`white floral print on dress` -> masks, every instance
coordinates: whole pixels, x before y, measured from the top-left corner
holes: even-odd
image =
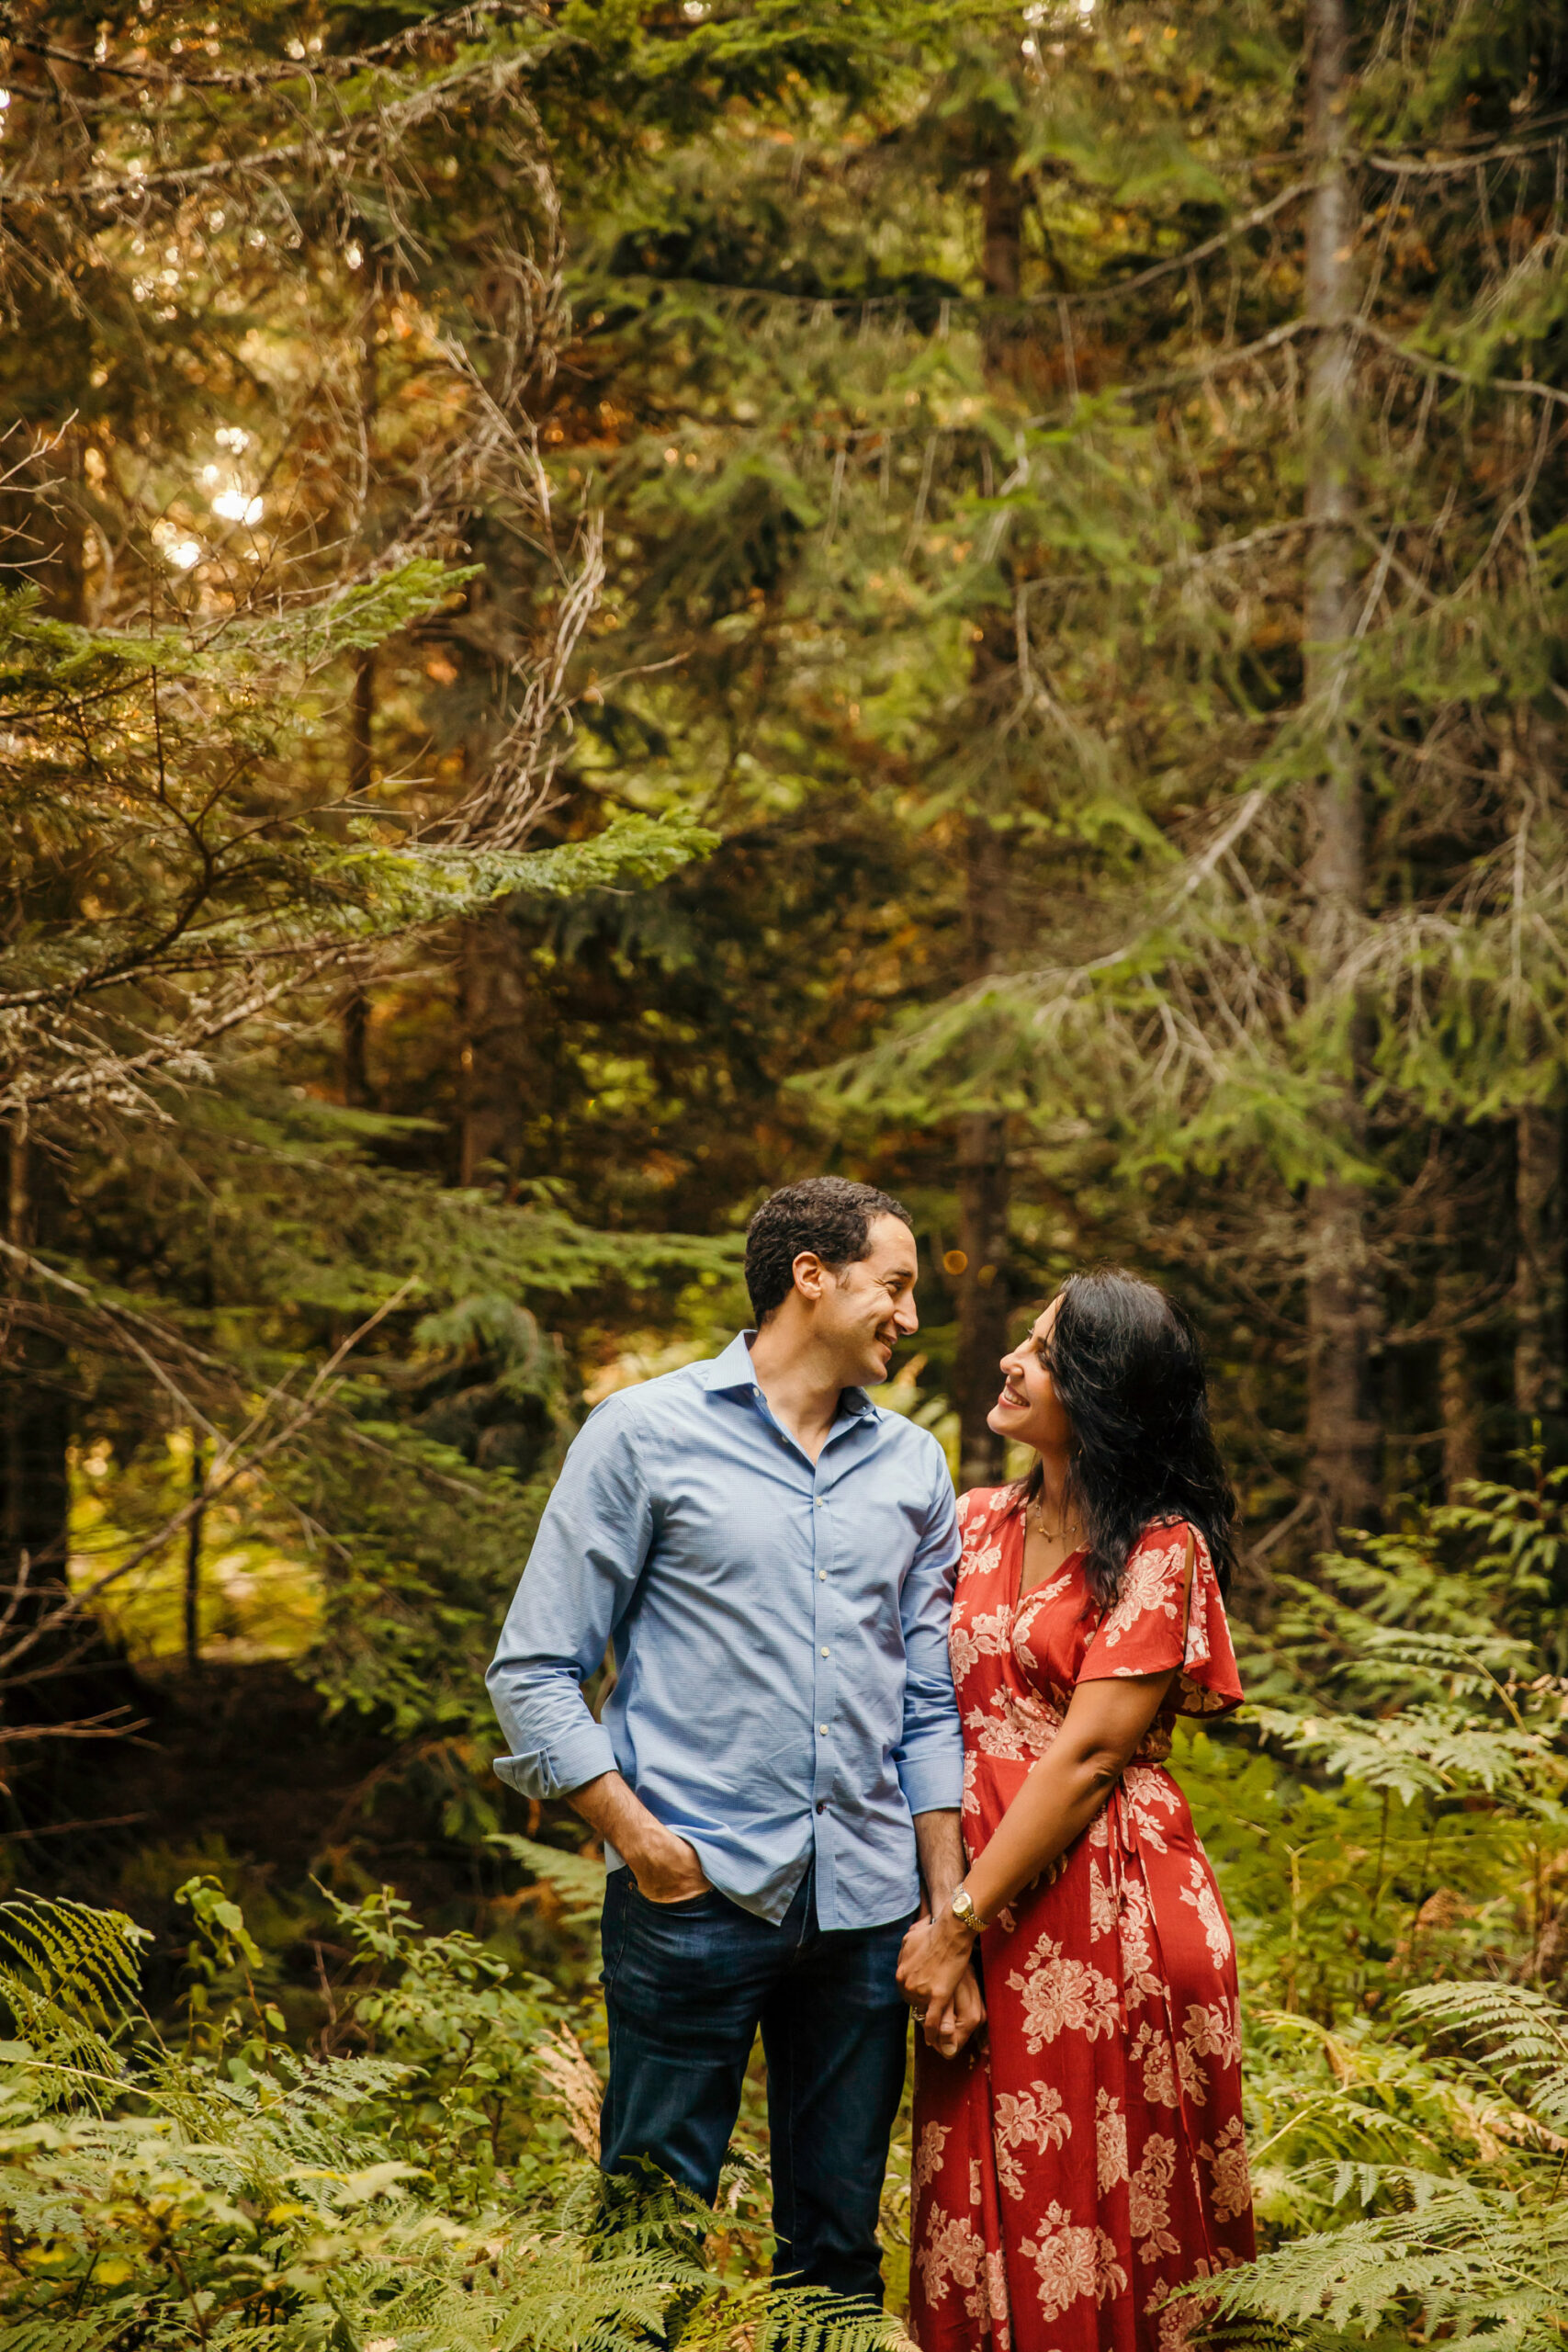
[[[1246,2211],[1251,2203],[1252,2194],[1243,2121],[1239,2116],[1233,2116],[1217,2134],[1215,2145],[1201,2144],[1198,2154],[1209,2165],[1213,2180],[1214,2213],[1222,2222]]]
[[[1089,1866],[1089,1893],[1090,1936],[1092,1941],[1116,1930],[1118,1917],[1118,1906],[1115,1893],[1108,1878],[1102,1876],[1091,1855]]]
[[[1122,2008],[1114,1981],[1089,1963],[1064,1956],[1061,1946],[1047,1935],[1040,1939],[1028,1956],[1024,1972],[1013,1971],[1006,1980],[1008,1986],[1022,1996],[1024,2041],[1032,2056],[1064,2031],[1084,2033],[1090,2040],[1113,2035],[1122,2020]]]
[[[1027,2146],[1043,2154],[1050,2147],[1062,2145],[1071,2134],[1071,2124],[1059,2092],[1054,2086],[1040,2083],[1021,2094],[1003,2092],[997,2097],[993,2132],[998,2182],[1005,2192],[1016,2199],[1024,2193],[1024,2176],[1013,2151]]]
[[[1129,2177],[1127,2119],[1119,2099],[1101,2086],[1097,2090],[1096,2121],[1097,2186],[1101,2197]]]
[[[1144,2096],[1148,2104],[1175,2108],[1179,2102],[1171,2042],[1161,2026],[1145,2019],[1140,2026],[1128,2052],[1128,2065],[1142,2065]]]
[[[984,2268],[986,2250],[983,2239],[966,2216],[948,2217],[940,2206],[932,2206],[924,2239],[915,2257],[928,2301],[936,2302],[943,2300],[953,2284],[971,2290],[980,2279]]]
[[[1035,2266],[1040,2283],[1040,2303],[1043,2315],[1048,2320],[1055,2317],[1079,2297],[1091,2297],[1098,2302],[1127,2291],[1128,2276],[1117,2262],[1115,2245],[1104,2230],[1085,2224],[1075,2224],[1061,2205],[1054,2200],[1045,2208],[1036,2238],[1021,2240],[1020,2252]]]
[[[1168,2194],[1175,2173],[1176,2142],[1167,2134],[1151,2133],[1145,2143],[1140,2165],[1129,2180],[1130,2227],[1139,2260],[1148,2262],[1161,2256],[1179,2253],[1179,2245],[1169,2227]]]
[[[921,2132],[911,2168],[911,2188],[916,2191],[935,2180],[940,2176],[942,2149],[950,2134],[951,2127],[932,2122],[926,2125]]]
[[[950,1628],[949,1649],[955,1683],[964,1679],[983,1657],[1005,1655],[1010,1637],[1010,1613],[1004,1607],[988,1615],[964,1620],[955,1612]]]
[[[1211,1954],[1217,1965],[1229,1960],[1233,1949],[1232,1938],[1214,1885],[1199,1859],[1194,1857],[1190,1862],[1189,1884],[1180,1890],[1181,1900],[1196,1909]]]

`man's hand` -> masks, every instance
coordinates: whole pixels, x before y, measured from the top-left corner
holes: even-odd
[[[642,1895],[655,1904],[679,1903],[712,1890],[692,1845],[669,1829],[645,1806],[618,1772],[608,1772],[570,1793],[573,1807],[626,1861]]]
[[[641,1851],[626,1856],[640,1893],[654,1904],[670,1904],[688,1899],[712,1890],[698,1857],[689,1843],[672,1832],[658,1826],[657,1834]]]

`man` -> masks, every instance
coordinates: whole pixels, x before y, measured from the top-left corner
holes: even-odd
[[[915,1331],[916,1246],[906,1210],[873,1187],[824,1177],[775,1193],[749,1227],[745,1277],[758,1324],[718,1355],[605,1399],[574,1442],[544,1518],[488,1680],[512,1753],[497,1762],[500,1776],[529,1797],[566,1796],[606,1843],[604,1973],[611,2046],[601,2161],[612,2172],[646,2159],[712,2201],[736,2117],[758,2024],[768,2066],[777,2275],[881,2303],[877,2214],[890,2132],[904,2083],[908,2019],[895,1969],[919,1891],[944,1905],[961,1879],[962,1742],[946,1645],[958,1534],[948,1465],[935,1439],[863,1393],[886,1380],[897,1341]],[[941,2047],[956,2050],[983,2014],[972,1977],[942,2020]],[[600,1725],[581,1695],[609,1641],[617,1678]]]

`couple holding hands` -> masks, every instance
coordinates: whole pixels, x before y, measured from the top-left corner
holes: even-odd
[[[712,2201],[759,2026],[765,2050],[778,2277],[880,2303],[879,2199],[916,2017],[910,2327],[922,2352],[1179,2352],[1206,2307],[1171,2290],[1251,2257],[1254,2233],[1242,2119],[1235,1951],[1213,1876],[1167,1761],[1175,1715],[1223,1713],[1242,1698],[1224,1608],[1235,1503],[1210,1430],[1201,1354],[1188,1320],[1156,1287],[1114,1271],[1073,1276],[1006,1359],[990,1427],[1035,1455],[1027,1477],[957,1498],[937,1440],[866,1394],[887,1379],[895,1345],[916,1329],[917,1248],[907,1210],[872,1187],[824,1177],[776,1192],[750,1225],[744,1272],[757,1324],[717,1356],[609,1396],[570,1446],[502,1634],[489,1682],[510,1749],[498,1773],[529,1798],[566,1798],[604,1839],[608,1864],[603,1943],[610,2057],[601,2159],[609,2172],[648,2162]],[[599,1722],[582,1694],[610,1647],[616,1674]]]

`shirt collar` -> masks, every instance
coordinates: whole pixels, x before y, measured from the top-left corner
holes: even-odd
[[[711,1392],[751,1392],[757,1385],[750,1358],[750,1343],[756,1337],[755,1329],[739,1331],[722,1353],[702,1366],[699,1376],[705,1388]],[[863,1387],[852,1386],[840,1391],[840,1412],[879,1420],[882,1412]]]
[[[756,1335],[755,1329],[739,1331],[719,1356],[705,1363],[700,1369],[701,1385],[710,1391],[751,1390],[757,1385],[750,1361],[750,1344]]]

